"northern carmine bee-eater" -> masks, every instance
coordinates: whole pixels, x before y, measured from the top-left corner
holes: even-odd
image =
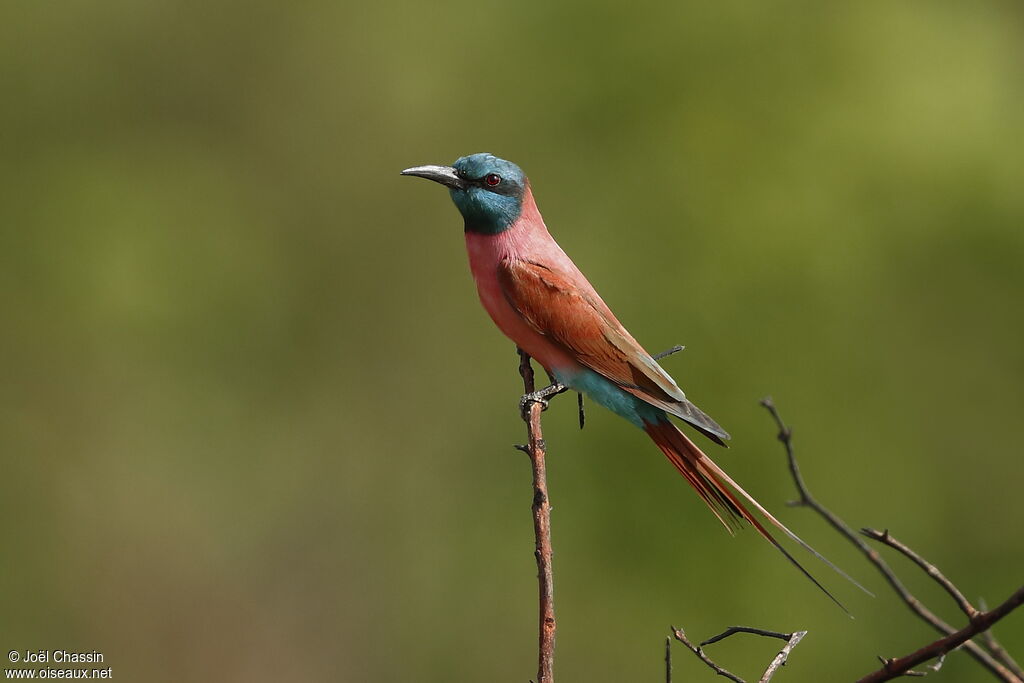
[[[528,180],[518,165],[482,152],[457,159],[452,166],[425,165],[406,169],[401,174],[425,178],[445,185],[463,217],[470,266],[482,304],[501,331],[541,365],[555,381],[583,394],[644,430],[731,533],[745,520],[836,603],[835,598],[784,549],[743,501],[760,513],[765,520],[845,576],[842,572],[783,525],[695,445],[668,417],[675,416],[721,446],[729,436],[714,420],[689,401],[674,380],[625,329],[578,268],[552,238],[537,207]]]

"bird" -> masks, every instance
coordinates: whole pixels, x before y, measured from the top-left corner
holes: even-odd
[[[697,446],[668,416],[676,417],[713,442],[722,446],[731,437],[718,423],[689,400],[675,381],[622,325],[585,276],[552,237],[537,206],[529,180],[518,165],[486,152],[460,157],[451,166],[426,165],[403,169],[401,175],[424,178],[446,186],[463,219],[470,268],[482,305],[501,332],[545,369],[556,385],[571,388],[632,423],[647,434],[731,534],[735,534],[745,520],[847,614],[846,608],[780,544],[766,526],[774,527],[857,586],[861,586],[781,523]],[[545,394],[538,392],[523,399],[543,401]]]

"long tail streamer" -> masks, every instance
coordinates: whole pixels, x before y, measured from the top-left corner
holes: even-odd
[[[759,534],[776,548],[807,578],[848,615],[852,617],[846,607],[841,603],[783,547],[754,514],[750,512],[733,490],[743,498],[771,524],[843,577],[869,595],[874,595],[813,548],[780,522],[705,454],[674,424],[666,420],[662,422],[646,424],[644,429],[732,535],[738,530],[743,519],[751,524]]]

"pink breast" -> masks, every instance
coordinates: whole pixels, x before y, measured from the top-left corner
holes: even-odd
[[[503,333],[547,369],[560,368],[579,368],[578,364],[570,355],[537,332],[519,316],[506,299],[497,278],[498,263],[506,259],[538,257],[528,225],[521,219],[516,225],[497,235],[484,235],[470,232],[466,232],[466,242],[471,270],[481,302],[494,322]]]

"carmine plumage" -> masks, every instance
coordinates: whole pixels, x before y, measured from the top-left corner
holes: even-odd
[[[644,430],[731,533],[745,520],[782,553],[837,604],[835,598],[795,560],[748,507],[753,508],[766,521],[842,574],[847,576],[785,527],[709,458],[669,419],[669,414],[680,419],[720,445],[730,436],[711,418],[689,401],[673,379],[621,324],[583,274],[550,235],[538,209],[527,178],[517,165],[488,154],[476,154],[458,159],[452,166],[424,166],[407,169],[401,173],[426,178],[447,186],[464,219],[466,244],[471,268],[481,302],[500,330],[548,371],[559,382],[578,391]]]

